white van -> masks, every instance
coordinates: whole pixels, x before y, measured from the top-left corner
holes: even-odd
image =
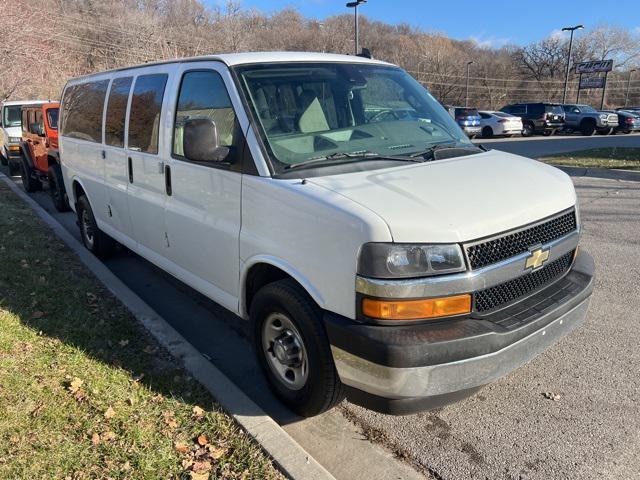
[[[18,163],[17,162],[21,157],[20,145],[22,132],[22,106],[31,105],[40,105],[48,102],[44,100],[30,100],[26,101],[6,101],[1,104],[0,109],[0,164],[9,166],[11,175],[17,170]],[[14,162],[10,162],[13,158]]]
[[[400,414],[437,407],[460,399],[521,366],[584,320],[594,282],[594,260],[579,248],[580,226],[575,190],[569,177],[559,170],[530,159],[475,147],[439,103],[415,80],[395,65],[359,57],[308,53],[245,53],[194,58],[121,69],[75,79],[66,85],[61,108],[60,152],[65,182],[86,248],[100,256],[108,255],[116,240],[251,323],[257,355],[276,394],[293,410],[305,416],[321,413],[344,398],[379,411]]]

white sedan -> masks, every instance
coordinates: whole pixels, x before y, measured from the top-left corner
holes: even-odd
[[[519,135],[522,133],[523,127],[522,121],[520,117],[515,116],[499,111],[480,111],[481,120],[480,125],[482,129],[481,132],[483,138],[490,138],[494,136],[508,136]]]

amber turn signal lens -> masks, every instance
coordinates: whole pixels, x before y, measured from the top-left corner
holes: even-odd
[[[471,312],[471,295],[466,294],[447,297],[413,300],[395,300],[391,301],[365,298],[362,303],[362,311],[367,317],[384,320],[411,320],[442,317],[462,314]]]

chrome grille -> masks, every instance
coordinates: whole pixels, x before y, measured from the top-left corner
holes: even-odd
[[[473,297],[474,303],[474,310],[478,312],[483,312],[491,310],[510,303],[544,286],[563,275],[571,266],[574,254],[573,250],[538,270],[526,274],[522,276],[487,289],[475,292]]]
[[[530,247],[547,243],[568,234],[577,229],[575,209],[549,220],[521,230],[466,247],[466,251],[471,269],[477,269],[509,258],[528,251]]]

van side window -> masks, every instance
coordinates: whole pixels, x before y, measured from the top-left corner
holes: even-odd
[[[109,82],[107,79],[101,81],[91,82],[75,85],[67,88],[64,94],[63,105],[63,115],[61,129],[61,135],[88,141],[102,143],[102,118],[104,106],[104,102]]]
[[[126,112],[130,89],[132,82],[132,77],[127,77],[123,78],[118,78],[113,80],[108,100],[105,125],[105,142],[107,145],[124,148],[125,122]]]
[[[234,137],[236,118],[228,92],[220,75],[216,72],[208,70],[209,71],[191,71],[184,74],[180,88],[174,128],[173,155],[183,156],[183,130],[185,122],[189,119],[204,118],[213,120],[216,124],[220,146],[234,146]]]
[[[150,74],[137,77],[134,88],[130,112],[128,136],[128,148],[154,154],[158,154],[158,140],[162,102],[168,76],[164,74]]]

